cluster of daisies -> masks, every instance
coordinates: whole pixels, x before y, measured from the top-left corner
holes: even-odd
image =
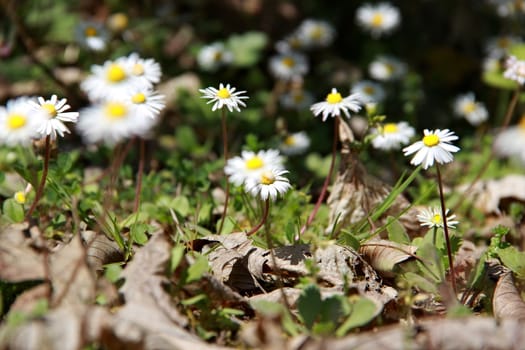
[[[128,26],[129,19],[126,14],[119,12],[109,15],[105,23],[104,22],[89,20],[80,21],[76,27],[75,32],[75,37],[78,44],[83,48],[88,50],[97,52],[104,51],[108,48],[110,40],[114,35],[121,35],[125,37],[126,35],[125,31]]]
[[[154,85],[160,81],[161,75],[160,65],[154,59],[143,59],[137,53],[133,53],[128,56],[106,61],[103,65],[92,65],[91,74],[81,83],[81,87],[91,101],[91,105],[81,110],[81,116],[77,124],[77,130],[87,143],[103,142],[109,145],[116,144],[127,138],[136,137],[146,137],[156,124],[161,111],[165,106],[164,96],[160,94],[154,89]]]

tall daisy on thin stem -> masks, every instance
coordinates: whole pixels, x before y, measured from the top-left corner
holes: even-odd
[[[324,122],[330,116],[334,118],[334,132],[332,148],[332,157],[328,173],[315,206],[308,218],[300,231],[302,235],[314,219],[325,197],[328,186],[333,172],[337,150],[337,146],[339,125],[339,120],[342,111],[348,119],[351,117],[350,112],[356,112],[360,111],[363,102],[360,94],[353,94],[343,98],[336,88],[332,88],[331,92],[326,97],[325,101],[319,102],[312,105],[310,109],[315,116],[322,115],[322,121]]]
[[[63,123],[68,122],[76,123],[79,116],[79,112],[65,112],[71,108],[67,103],[67,99],[63,98],[59,100],[56,95],[52,95],[50,99],[46,100],[42,97],[38,97],[38,103],[32,101],[28,101],[35,111],[44,112],[47,117],[43,119],[36,130],[40,136],[45,138],[44,162],[42,175],[38,186],[36,190],[35,198],[31,206],[26,215],[26,218],[29,219],[36,207],[43,193],[48,172],[49,166],[49,162],[51,151],[51,142],[57,138],[57,134],[63,138],[64,133],[69,133],[69,129]]]
[[[439,192],[441,207],[441,217],[443,221],[443,225],[451,276],[452,287],[455,293],[457,293],[456,284],[456,277],[450,243],[447,219],[447,211],[443,191],[442,179],[439,164],[445,164],[453,161],[453,154],[461,149],[451,144],[450,142],[457,140],[458,136],[448,129],[442,130],[438,129],[431,131],[424,129],[424,138],[403,149],[404,155],[407,156],[415,153],[410,163],[416,166],[422,165],[424,170],[435,163],[437,172]]]
[[[240,112],[240,106],[247,107],[243,100],[250,97],[242,95],[247,91],[236,91],[236,88],[232,87],[228,83],[225,87],[221,82],[219,88],[209,87],[205,89],[198,89],[203,94],[202,98],[209,99],[208,104],[213,103],[212,110],[222,109],[221,122],[223,145],[223,151],[224,161],[226,164],[228,157],[228,145],[227,134],[226,111],[223,107],[226,106],[231,113],[234,109],[238,112]],[[229,181],[226,181],[226,188],[225,190],[226,194],[222,216],[218,231],[219,235],[221,233],[224,223],[226,217],[229,199],[229,194],[230,190],[229,185]]]

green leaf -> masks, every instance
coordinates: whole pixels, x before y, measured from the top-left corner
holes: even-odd
[[[312,329],[313,325],[320,313],[322,304],[321,296],[319,288],[315,285],[308,285],[302,292],[297,302],[297,307],[299,314],[305,325],[308,329]]]
[[[519,44],[515,44],[511,46],[508,50],[509,55],[511,55],[515,56],[520,60],[525,60],[525,44],[521,43]]]
[[[113,264],[109,264],[105,265],[105,269],[104,274],[107,279],[111,282],[113,283],[117,282],[120,278],[121,272],[122,272],[122,268],[121,263],[111,263]]]
[[[503,264],[514,272],[519,279],[525,279],[525,252],[521,252],[517,250],[514,246],[509,246],[509,247],[497,250],[497,254]]]
[[[145,244],[148,240],[148,237],[146,233],[149,229],[149,225],[142,223],[139,223],[131,225],[130,230],[130,234],[133,241],[138,244],[141,245]]]
[[[242,34],[234,35],[230,36],[226,43],[226,45],[233,53],[234,58],[233,65],[239,67],[248,67],[253,65],[259,61],[262,49],[266,46],[268,39],[265,33],[254,31],[250,31]]]
[[[508,79],[504,77],[501,71],[497,70],[498,71],[487,71],[483,73],[482,78],[483,82],[488,85],[492,87],[504,89],[515,90],[518,86],[516,82],[512,80]]]
[[[186,283],[188,283],[199,280],[209,269],[208,259],[204,256],[199,254],[196,258],[194,263],[188,268],[187,273]]]
[[[342,229],[339,241],[337,242],[343,245],[348,246],[352,248],[357,251],[359,250],[360,246],[360,242],[355,236],[350,233],[343,230]]]
[[[178,196],[172,200],[170,204],[171,204],[171,208],[173,209],[179,214],[183,217],[185,217],[190,214],[190,204],[188,198],[185,196]]]
[[[199,302],[207,299],[209,297],[205,294],[199,294],[197,295],[192,297],[181,301],[181,304],[186,306],[191,305],[193,305],[199,303]]]
[[[408,283],[412,286],[416,286],[423,290],[424,291],[432,293],[438,293],[437,287],[435,282],[429,280],[419,274],[411,272],[407,272],[403,274],[403,276]]]
[[[4,215],[9,221],[14,222],[22,222],[24,219],[24,210],[23,205],[17,202],[12,198],[9,198],[4,201],[2,210]]]
[[[352,306],[352,310],[350,315],[346,321],[338,328],[336,332],[336,336],[340,337],[345,335],[351,329],[365,325],[371,321],[376,315],[377,311],[377,307],[375,303],[369,299],[361,297]]]
[[[184,256],[185,251],[185,247],[182,245],[178,245],[174,247],[173,247],[171,251],[170,266],[170,272],[174,272],[177,267],[178,267]]]
[[[388,237],[391,241],[402,244],[410,244],[411,242],[410,238],[407,233],[404,227],[398,220],[391,216],[387,218],[388,225],[387,226]]]

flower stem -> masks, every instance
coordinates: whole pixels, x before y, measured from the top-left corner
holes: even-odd
[[[441,205],[442,216],[443,222],[443,226],[445,238],[449,263],[450,271],[452,286],[455,295],[457,295],[456,281],[456,275],[453,260],[451,249],[451,245],[449,237],[447,218],[446,213],[446,209],[443,191],[442,180],[440,169],[438,164],[436,162],[436,167],[437,171],[439,192]]]
[[[269,197],[267,200],[266,198],[263,214],[263,216],[260,222],[248,232],[247,231],[247,236],[249,236],[257,232],[264,224],[267,220],[269,212],[270,201]]]
[[[226,112],[225,108],[222,108],[221,126],[222,128],[223,149],[224,159],[224,164],[226,164],[228,157],[228,144],[227,131],[226,116]],[[221,234],[223,228],[227,213],[230,194],[230,185],[228,179],[226,179],[225,198],[223,211],[220,224],[218,230],[218,234]]]
[[[51,151],[50,135],[47,135],[45,141],[45,150],[43,170],[39,185],[36,191],[35,198],[33,203],[28,211],[26,215],[26,220],[29,220],[33,213],[43,193],[48,172],[50,155]]]
[[[300,235],[302,235],[310,224],[311,224],[315,217],[326,195],[326,192],[332,176],[337,152],[338,133],[339,125],[339,117],[334,118],[334,132],[332,150],[332,156],[330,165],[328,173],[326,177],[320,194],[314,208],[308,218],[306,222],[303,226],[300,231]]]
[[[139,161],[137,173],[136,186],[134,206],[134,212],[137,212],[139,208],[140,202],[141,193],[142,185],[142,180],[144,167],[145,155],[145,143],[144,139],[141,138],[139,142]]]

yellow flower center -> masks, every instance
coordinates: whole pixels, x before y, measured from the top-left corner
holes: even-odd
[[[119,31],[121,31],[125,29],[128,25],[129,20],[126,14],[122,13],[116,13],[111,16],[109,20],[109,24],[112,30]]]
[[[468,101],[470,102],[465,103],[465,105],[463,107],[463,112],[467,114],[474,112],[476,108],[476,106],[474,102]]]
[[[275,181],[275,176],[270,172],[264,172],[261,176],[261,183],[265,185],[270,185],[274,183]]]
[[[497,46],[502,49],[504,49],[508,48],[510,44],[510,40],[508,38],[504,37],[502,38],[500,38],[497,42]]]
[[[250,170],[255,170],[261,168],[264,164],[263,160],[259,157],[257,156],[255,156],[250,159],[246,161],[246,167]]]
[[[221,51],[216,51],[218,52],[215,52],[213,57],[214,61],[219,61],[221,60],[223,55]]]
[[[329,104],[335,104],[339,103],[343,100],[341,94],[338,92],[331,92],[331,93],[327,95],[326,100]]]
[[[397,124],[393,123],[388,123],[384,125],[383,128],[384,133],[394,133],[398,131],[398,127]]]
[[[114,120],[124,118],[127,113],[127,109],[125,105],[121,103],[117,102],[108,102],[105,106],[104,110],[107,117]]]
[[[132,74],[138,76],[140,76],[144,74],[144,68],[142,64],[138,63],[137,63],[133,65],[132,70]]]
[[[381,13],[378,13],[374,14],[371,21],[371,25],[374,27],[379,27],[383,24],[384,20],[383,16]]]
[[[440,225],[443,223],[442,216],[440,214],[436,214],[432,217],[431,222],[436,225]]]
[[[14,196],[15,201],[19,203],[20,204],[24,204],[26,201],[26,196],[24,192],[23,191],[19,191],[15,193]]]
[[[136,93],[136,94],[132,96],[132,102],[136,104],[141,104],[145,102],[146,100],[146,96],[142,93]]]
[[[370,95],[374,94],[375,90],[372,86],[365,86],[363,90],[366,94]]]
[[[284,143],[286,145],[291,146],[295,144],[295,137],[294,139],[293,135],[290,135],[285,138]]]
[[[438,136],[434,134],[430,134],[423,137],[423,144],[428,147],[433,147],[439,144],[440,141],[439,136]]]
[[[93,27],[87,27],[86,29],[85,27],[84,33],[86,37],[93,37],[97,35],[98,34],[97,30]]]
[[[293,58],[289,57],[286,57],[282,59],[283,66],[284,65],[289,68],[292,68],[295,64],[295,60]]]
[[[221,98],[222,99],[226,99],[231,97],[230,93],[227,88],[222,87],[224,88],[219,89],[219,91],[217,93],[217,97]]]
[[[317,39],[318,40],[322,38],[323,37],[324,31],[322,27],[320,26],[316,26],[315,29],[314,27],[310,33],[310,37],[313,39]]]
[[[26,123],[27,118],[23,115],[17,114],[9,114],[7,118],[7,124],[8,128],[13,129],[18,129],[24,126]]]
[[[125,79],[126,78],[126,74],[123,68],[117,64],[112,64],[108,69],[106,75],[107,79],[111,82],[119,82]]]
[[[519,128],[523,131],[525,131],[525,115],[523,116],[522,116],[518,125]]]
[[[48,112],[51,117],[55,117],[57,114],[57,112],[54,104],[48,103],[46,103],[42,105],[42,108]]]
[[[386,69],[389,74],[392,74],[394,71],[395,70],[393,65],[389,63],[386,63],[385,66]]]

